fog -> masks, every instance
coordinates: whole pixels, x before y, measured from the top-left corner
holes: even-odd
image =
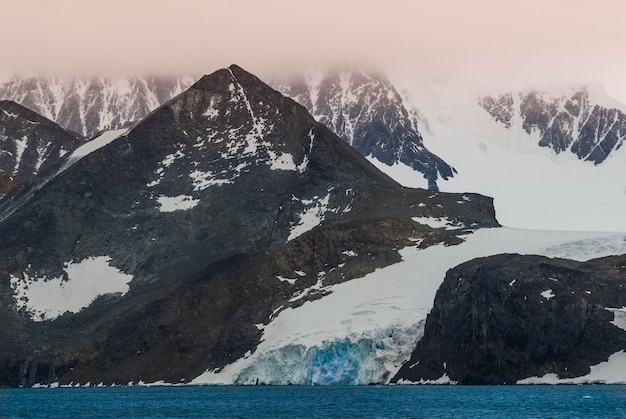
[[[284,0],[246,1],[180,0],[176,2],[159,0],[143,1],[23,0],[19,1],[2,0],[0,49],[0,74],[25,73],[34,74],[209,73],[234,62],[255,73],[263,74],[308,66],[339,62],[377,67],[420,77],[430,75],[474,81],[485,81],[517,87],[530,83],[555,81],[598,82],[619,99],[626,103],[626,27],[623,23],[626,5],[622,0],[568,1],[438,0],[335,1],[323,0],[305,2]]]

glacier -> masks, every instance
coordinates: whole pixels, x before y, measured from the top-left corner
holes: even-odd
[[[512,116],[513,123],[510,129],[497,121],[479,104],[479,97],[502,91],[488,86],[469,86],[460,82],[450,81],[443,82],[411,79],[395,76],[394,83],[417,118],[425,146],[456,169],[458,173],[449,179],[438,181],[439,189],[444,192],[474,192],[493,197],[497,218],[501,224],[517,228],[551,230],[604,231],[626,231],[626,178],[623,171],[626,166],[626,146],[616,150],[601,164],[580,160],[572,153],[559,153],[539,145],[539,133],[528,133],[524,130],[519,111]],[[405,186],[418,186],[421,174],[416,172],[391,170],[380,164],[380,169]],[[614,100],[604,92],[593,91],[593,103],[624,110],[626,106]],[[556,86],[551,93],[557,97],[564,91]]]
[[[375,271],[363,277],[329,287],[331,293],[318,300],[307,302],[296,308],[286,308],[265,323],[256,326],[263,331],[262,340],[256,350],[221,369],[208,371],[192,380],[190,384],[279,384],[326,385],[388,383],[403,363],[407,361],[417,342],[422,337],[426,316],[431,310],[435,294],[448,269],[471,259],[505,252],[570,258],[582,261],[597,257],[626,253],[626,233],[528,230],[502,227],[478,230],[464,237],[466,242],[453,246],[438,245],[423,249],[408,247],[401,250],[402,261]]]

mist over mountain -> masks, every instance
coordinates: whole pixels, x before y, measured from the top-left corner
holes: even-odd
[[[190,86],[196,79],[191,76],[169,77],[94,77],[90,78],[72,77],[27,77],[13,76],[0,85],[0,98],[16,102],[56,122],[64,128],[81,134],[88,138],[103,130],[118,129],[133,121],[138,121],[145,117],[148,113]]]

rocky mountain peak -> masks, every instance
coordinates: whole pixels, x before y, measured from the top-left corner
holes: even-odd
[[[280,94],[243,69],[232,66],[207,76],[148,115],[131,129],[117,132],[71,161],[33,193],[25,197],[19,211],[7,212],[0,202],[0,240],[0,315],[8,319],[0,333],[0,367],[0,385],[21,385],[13,371],[30,371],[28,377],[57,376],[59,381],[119,383],[139,379],[149,382],[162,378],[174,383],[189,380],[208,369],[221,368],[255,348],[261,337],[260,324],[268,323],[278,311],[330,293],[330,285],[359,277],[400,260],[398,248],[458,242],[475,228],[497,226],[491,199],[473,194],[449,194],[402,188],[314,118],[300,104]],[[2,346],[3,336],[20,335],[14,347]],[[172,368],[164,373],[159,362],[169,356]],[[431,227],[432,219],[452,228]]]
[[[362,154],[373,158],[387,165],[404,164],[422,173],[430,189],[437,189],[437,180],[453,177],[455,170],[425,147],[417,125],[417,120],[406,108],[400,95],[386,77],[379,73],[345,68],[297,74],[287,81],[274,83],[277,89],[306,107],[316,119],[338,134],[344,141],[352,146]]]

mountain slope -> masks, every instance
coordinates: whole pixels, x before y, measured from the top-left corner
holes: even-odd
[[[277,312],[326,295],[329,285],[354,278],[400,260],[398,249],[411,244],[424,247],[438,243],[458,243],[475,228],[497,226],[490,199],[474,194],[457,195],[402,188],[308,114],[305,109],[235,65],[206,76],[127,131],[117,133],[66,166],[32,194],[18,212],[8,204],[0,204],[0,310],[6,326],[0,334],[3,385],[30,385],[36,382],[70,382],[189,381],[207,369],[221,368],[256,348],[263,334],[258,326],[270,322]],[[455,229],[430,227],[426,221],[436,218]]]
[[[274,83],[277,89],[306,107],[315,119],[324,124],[362,154],[390,166],[405,165],[421,173],[427,182],[427,187],[436,190],[438,180],[451,178],[455,172],[453,168],[425,147],[417,127],[417,121],[406,109],[400,96],[392,84],[384,77],[378,74],[355,70],[340,70],[301,74],[286,81]]]
[[[0,101],[0,199],[7,194],[21,187],[39,175],[44,176],[56,167],[70,153],[86,141],[82,136],[65,130],[53,122],[16,103],[8,101]]]
[[[68,130],[80,133],[90,138],[100,131],[122,128],[130,122],[137,121],[143,118],[150,112],[188,87],[193,83],[194,78],[189,76],[177,77],[103,77],[81,78],[39,77],[24,77],[14,76],[0,85],[0,98],[14,101],[56,122]]]

